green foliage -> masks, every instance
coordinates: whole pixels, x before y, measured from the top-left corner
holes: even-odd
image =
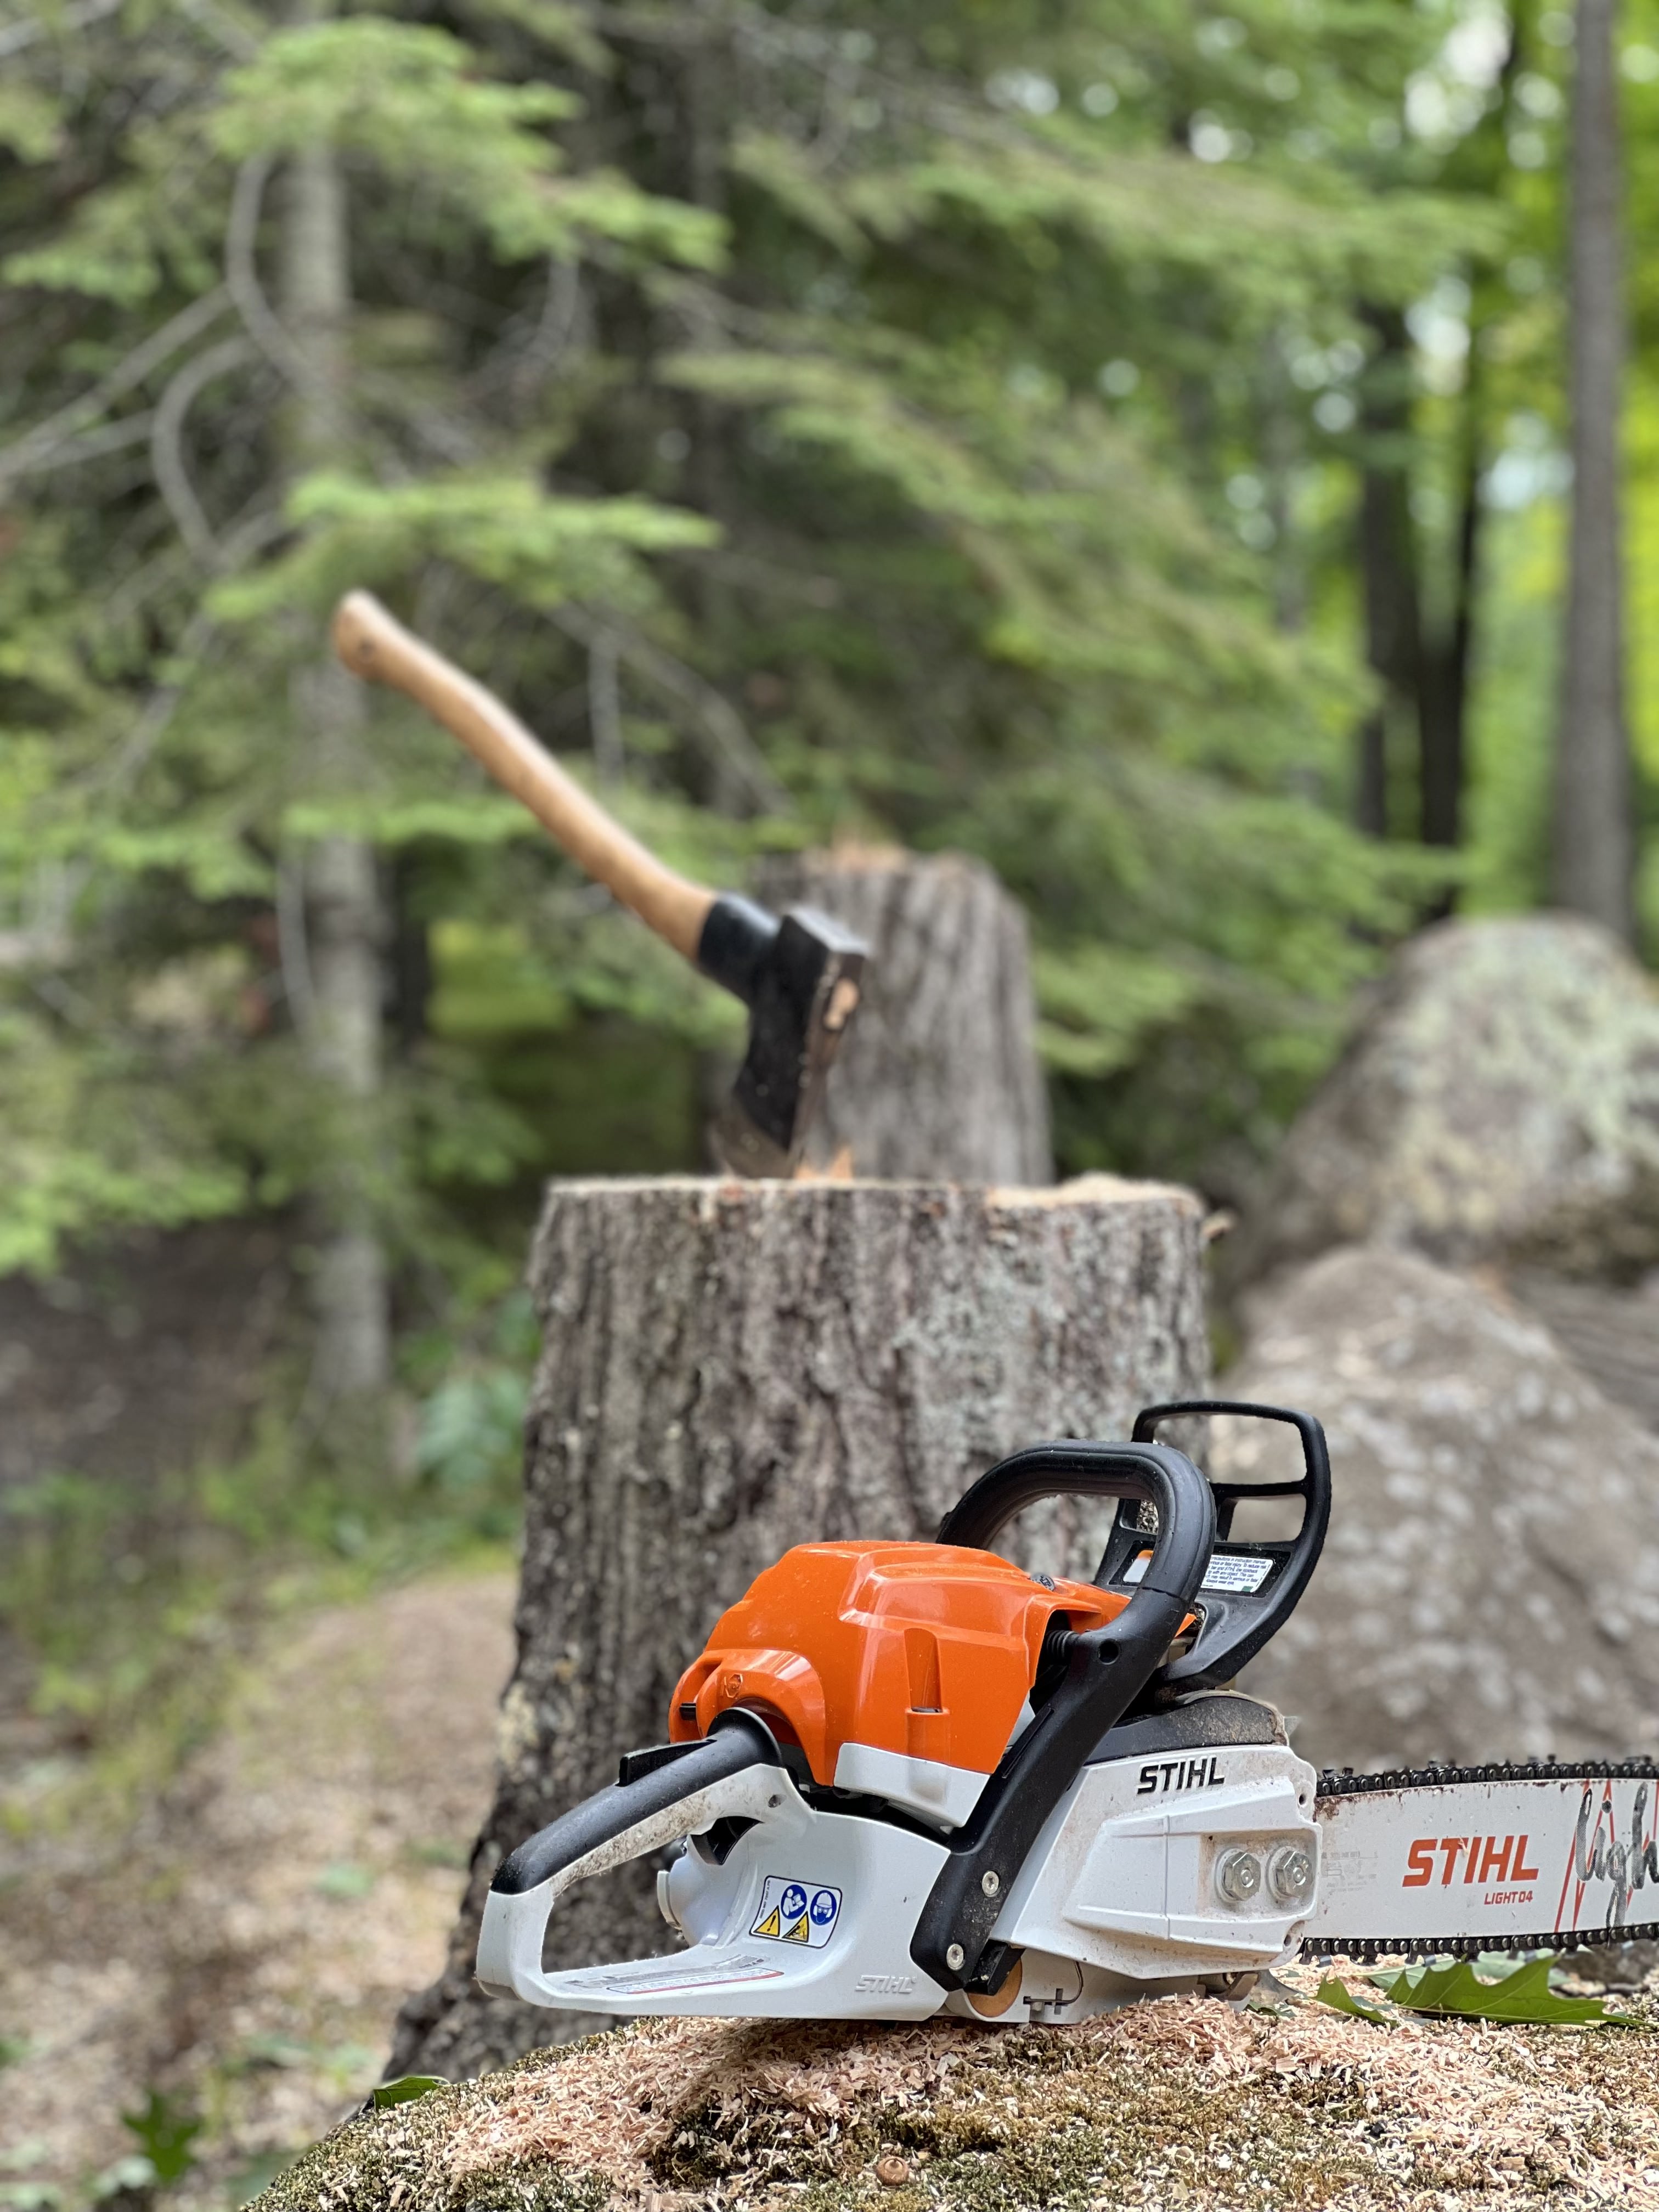
[[[1322,1978],[1316,1993],[1316,2001],[1332,2008],[1385,2027],[1394,2024],[1394,2015],[1388,2007],[1363,1990],[1356,1990],[1337,1977],[1328,1975]]]
[[[377,2085],[373,2093],[373,2105],[377,2111],[417,2100],[435,2089],[449,2086],[446,2077],[425,2075],[407,2075]]]
[[[453,1494],[477,1492],[516,1471],[522,1455],[522,1430],[527,1389],[522,1375],[509,1370],[497,1369],[459,1376],[441,1386],[427,1402],[423,1411],[417,1449],[417,1464],[441,1491]]]
[[[123,2124],[135,2137],[152,2170],[151,2179],[163,2186],[182,2178],[196,2163],[191,2146],[202,2129],[202,2120],[184,2112],[162,2093],[152,2087],[139,2112],[122,2113]]]
[[[1573,2026],[1639,2026],[1632,2015],[1608,2009],[1606,1999],[1565,1996],[1552,1987],[1551,1977],[1557,1962],[1553,1956],[1540,1956],[1518,1962],[1500,1954],[1483,1954],[1474,1961],[1451,1960],[1372,1973],[1366,1978],[1391,2001],[1388,2005],[1334,1977],[1326,1976],[1316,1991],[1317,2002],[1386,2027],[1395,2021],[1394,2008],[1413,2013],[1522,2024]]]
[[[1552,1958],[1541,1957],[1517,1963],[1503,1958],[1484,1956],[1477,1961],[1455,1960],[1376,1974],[1369,1978],[1397,2004],[1409,2010],[1488,2020],[1556,2025],[1639,2025],[1631,2015],[1610,2011],[1602,1998],[1572,1998],[1561,1996],[1551,1987]]]

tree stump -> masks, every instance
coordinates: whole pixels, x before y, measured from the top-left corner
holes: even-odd
[[[859,1176],[1037,1185],[1053,1179],[1047,1091],[1036,1048],[1036,1018],[1025,914],[987,866],[958,854],[919,856],[895,849],[840,848],[769,859],[757,872],[757,895],[775,908],[797,903],[813,905],[864,935],[872,949],[864,1001],[831,1075],[809,1146],[808,1161],[821,1167],[847,1146]]]
[[[672,1688],[726,1606],[791,1544],[848,1535],[924,1538],[974,1478],[1012,1449],[1052,1436],[1123,1436],[1140,1404],[1200,1387],[1208,1371],[1198,1201],[1183,1189],[1095,1176],[1041,1192],[914,1183],[573,1181],[550,1189],[530,1270],[546,1335],[527,1418],[526,1547],[517,1620],[519,1660],[502,1703],[497,1798],[473,1855],[471,1881],[442,1979],[403,2009],[392,2069],[467,2076],[573,2032],[571,2017],[483,1995],[471,1972],[482,1899],[500,1856],[614,1775],[620,1752],[664,1739]],[[561,1963],[647,1954],[669,1946],[642,1864],[579,1889],[555,1918]],[[1054,1518],[1048,1529],[1054,1562],[1091,1573],[1099,1553],[1099,1528]]]

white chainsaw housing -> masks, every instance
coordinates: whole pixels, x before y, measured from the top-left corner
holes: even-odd
[[[687,1947],[656,1958],[551,1972],[543,1963],[545,1935],[558,1898],[575,1882],[669,1844],[672,1826],[660,1815],[526,1892],[488,1895],[477,1959],[483,1985],[543,2006],[593,2013],[917,2020],[940,2011],[1009,2023],[1076,2019],[1127,2001],[1268,1966],[1294,1949],[1315,1903],[1314,1886],[1291,1908],[1262,1893],[1241,1905],[1229,1904],[1217,1884],[1218,1861],[1226,1850],[1250,1851],[1260,1863],[1288,1845],[1317,1858],[1314,1770],[1280,1744],[1219,1746],[1085,1765],[1070,1785],[1011,1886],[992,1937],[1020,1951],[1019,1966],[994,1996],[946,1991],[916,1966],[909,1949],[920,1912],[948,1855],[946,1844],[908,1825],[809,1804],[781,1765],[751,1766],[677,1806],[681,1851],[659,1877],[659,1903]],[[752,1821],[717,1858],[710,1832],[731,1820]]]

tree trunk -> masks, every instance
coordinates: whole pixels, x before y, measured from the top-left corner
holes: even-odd
[[[1471,361],[1471,388],[1465,396],[1466,422],[1451,585],[1452,599],[1445,635],[1425,653],[1419,709],[1419,835],[1425,845],[1455,850],[1462,842],[1468,695],[1481,518],[1479,397],[1474,385],[1477,372]],[[1444,918],[1455,902],[1449,893],[1436,905],[1435,918]]]
[[[380,1089],[384,921],[374,850],[361,840],[338,836],[322,839],[305,854],[303,873],[310,989],[306,1042],[314,1066],[338,1093],[337,1136],[325,1184],[319,1192],[324,1240],[313,1285],[318,1326],[317,1377],[326,1398],[363,1399],[385,1390],[391,1375],[391,1334],[386,1266],[365,1193],[374,1143],[372,1103]],[[317,144],[295,155],[285,179],[280,294],[284,321],[307,373],[285,424],[289,465],[295,471],[338,459],[348,445],[349,276],[348,221],[343,179],[333,148]],[[331,658],[300,672],[294,702],[314,776],[324,786],[348,781],[364,714],[361,687]]]
[[[1015,1447],[1050,1436],[1123,1436],[1140,1404],[1201,1385],[1207,1369],[1198,1201],[1175,1188],[1091,1177],[1045,1192],[966,1190],[940,1184],[586,1181],[552,1188],[536,1242],[531,1277],[547,1334],[527,1419],[527,1511],[516,1672],[502,1701],[498,1796],[478,1843],[446,1975],[404,2008],[391,2069],[469,2075],[573,2031],[571,2018],[483,1996],[471,1978],[478,1917],[491,1873],[503,1853],[614,1775],[619,1752],[663,1739],[672,1686],[726,1606],[791,1544],[854,1534],[924,1539],[976,1474]],[[643,1955],[669,1947],[644,1863],[574,1893],[556,1923],[562,1962]],[[1027,1537],[1042,1563],[1092,1573],[1103,1528],[1099,1508],[1050,1516]]]
[[[1408,337],[1402,313],[1394,307],[1361,309],[1378,343],[1361,388],[1362,473],[1358,546],[1367,661],[1382,694],[1359,729],[1355,813],[1358,828],[1375,837],[1385,836],[1389,828],[1389,732],[1394,721],[1418,712],[1422,666],[1419,591],[1415,539],[1409,501],[1409,448],[1413,374]]]
[[[847,1146],[860,1176],[1034,1185],[1053,1178],[1046,1088],[1035,1046],[1036,1016],[1024,913],[983,864],[956,854],[921,857],[895,850],[843,850],[770,859],[757,872],[758,894],[771,906],[814,905],[865,935],[872,949],[865,1001],[831,1075],[810,1145],[809,1160],[822,1166]]]
[[[1559,905],[1597,919],[1628,943],[1633,938],[1634,792],[1624,695],[1621,529],[1620,486],[1621,377],[1626,341],[1621,239],[1622,171],[1613,40],[1614,0],[1579,0],[1571,156],[1569,339],[1573,472],[1569,585],[1553,810],[1553,896]]]

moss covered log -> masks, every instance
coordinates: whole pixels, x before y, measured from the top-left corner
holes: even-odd
[[[1383,2027],[1305,2001],[1316,1977],[1298,1972],[1301,1996],[1252,2009],[1197,1997],[1142,2004],[1073,2027],[999,2032],[942,2021],[906,2027],[652,2021],[530,2056],[514,2068],[347,2122],[258,2199],[258,2212],[593,2212],[617,2204],[663,2212],[750,2212],[793,2205],[815,2212],[1018,2212],[1020,2207],[1204,2206],[1208,2212],[1341,2204],[1347,2211],[1525,2203],[1659,2203],[1659,1997],[1629,2000],[1640,2026],[1578,2032],[1410,2019]]]

